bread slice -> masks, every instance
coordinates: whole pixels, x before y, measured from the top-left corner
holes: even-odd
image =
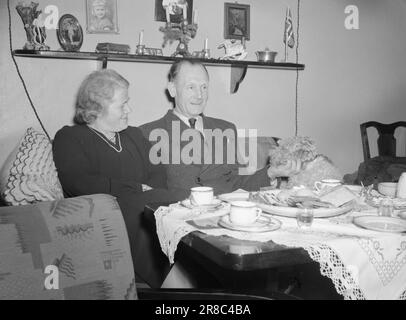
[[[321,196],[320,195],[320,200],[326,202],[332,203],[335,207],[339,207],[355,199],[356,199],[356,197],[349,189],[344,186],[338,186],[329,190]]]

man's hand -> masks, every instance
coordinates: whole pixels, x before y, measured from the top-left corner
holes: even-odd
[[[270,166],[267,172],[269,177],[272,179],[274,179],[278,177],[289,177],[296,174],[300,172],[302,164],[300,160],[296,159],[294,160],[289,160],[284,164],[276,167]]]

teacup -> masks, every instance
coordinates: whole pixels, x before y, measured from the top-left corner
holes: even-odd
[[[248,201],[232,201],[229,216],[230,222],[233,224],[243,226],[252,224],[257,221],[257,219],[261,216],[262,212],[261,208],[257,208],[255,203]]]
[[[203,187],[195,187],[191,188],[191,192],[190,197],[191,204],[199,206],[208,205],[212,204],[214,198],[213,189],[212,187],[207,187],[201,186]]]
[[[397,187],[398,189],[398,183],[394,182],[382,182],[378,184],[378,190],[381,194],[392,197],[396,197]]]
[[[324,179],[320,181],[316,181],[314,184],[314,188],[318,191],[323,191],[327,189],[330,189],[337,186],[341,185],[342,183],[340,180],[336,179]]]

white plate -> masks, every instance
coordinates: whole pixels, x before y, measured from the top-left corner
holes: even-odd
[[[389,217],[375,216],[360,216],[353,219],[353,223],[358,226],[367,229],[376,231],[387,232],[397,233],[406,232],[406,221],[398,218]]]
[[[261,203],[257,203],[257,206],[261,208],[264,212],[280,216],[295,218],[298,212],[304,210],[304,209],[293,207],[286,207],[269,205]],[[336,216],[341,215],[350,211],[354,208],[353,204],[349,204],[344,206],[336,208],[313,208],[314,218],[327,218]]]
[[[249,196],[249,192],[232,192],[234,193],[229,193],[218,195],[218,198],[222,200],[227,202],[236,201],[244,201],[248,200]]]
[[[222,202],[220,199],[213,199],[213,201],[211,204],[205,205],[195,205],[191,203],[190,199],[186,199],[180,202],[185,207],[189,208],[190,209],[197,209],[195,208],[204,209],[215,209],[221,206]]]
[[[280,228],[282,223],[277,219],[267,216],[262,216],[258,218],[256,222],[252,224],[244,226],[238,225],[233,224],[229,219],[229,215],[224,215],[219,221],[219,225],[225,228],[232,230],[248,232],[265,232],[272,231],[276,230]]]

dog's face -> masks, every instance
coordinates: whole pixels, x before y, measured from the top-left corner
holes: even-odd
[[[304,137],[290,137],[279,141],[279,146],[270,150],[269,156],[272,164],[276,165],[284,162],[289,159],[297,159],[303,162],[310,161],[314,160],[317,156],[317,151],[314,142],[310,138]]]

